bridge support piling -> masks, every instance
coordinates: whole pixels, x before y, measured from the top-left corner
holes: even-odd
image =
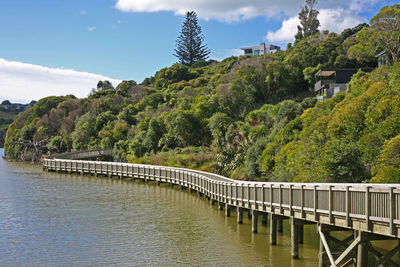
[[[272,245],[276,245],[277,243],[277,215],[273,214],[270,214],[270,244]]]
[[[296,219],[292,217],[290,218],[291,234],[291,254],[292,258],[297,259],[299,258],[299,245],[298,247],[299,241],[299,234],[300,224],[297,219]]]
[[[225,204],[225,213],[226,217],[230,217],[231,213],[231,207],[227,204]]]
[[[283,218],[284,217],[280,216],[278,218],[278,231],[279,233],[283,233]]]
[[[218,202],[219,210],[222,211],[224,207],[224,203],[222,202]]]
[[[258,231],[258,214],[257,212],[253,210],[252,213],[252,231],[253,233],[257,233]]]
[[[359,241],[357,249],[357,267],[369,266],[368,265],[368,248],[366,244],[365,233],[364,233],[361,231],[359,231],[358,235]]]
[[[251,219],[252,217],[252,211],[250,208],[248,211],[248,218]]]
[[[298,242],[301,244],[305,243],[304,242],[304,226],[303,222],[299,221],[298,222]]]
[[[242,224],[243,222],[243,208],[239,207],[237,207],[237,222],[238,224]]]
[[[263,225],[267,226],[268,224],[268,214],[266,213],[262,215],[262,225]]]

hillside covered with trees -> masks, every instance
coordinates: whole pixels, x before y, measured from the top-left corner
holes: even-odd
[[[4,147],[4,145],[5,135],[8,127],[14,120],[18,114],[19,113],[34,105],[36,101],[32,101],[32,102],[28,104],[24,104],[12,103],[7,100],[5,100],[0,103],[0,147]]]
[[[384,38],[387,17],[395,17],[390,23],[400,21],[400,5],[385,8],[371,20],[371,26],[363,24],[340,33],[317,32],[307,37],[297,38],[295,44],[289,44],[286,50],[262,56],[245,56],[228,58],[222,61],[199,61],[190,66],[178,64],[162,69],[139,84],[134,81],[124,81],[115,88],[107,81],[101,81],[88,98],[78,99],[73,96],[53,96],[42,99],[31,108],[20,114],[8,128],[5,147],[7,156],[16,159],[31,160],[37,158],[38,147],[45,154],[76,150],[103,148],[113,148],[115,159],[121,161],[188,167],[219,173],[238,179],[257,179],[270,181],[339,182],[400,182],[400,93],[400,63],[396,63],[400,51],[393,48],[393,43]],[[385,49],[393,62],[393,66],[379,68],[371,73],[358,72],[350,83],[346,92],[326,101],[316,103],[313,90],[315,81],[314,74],[323,67],[336,68],[377,67],[375,54]],[[391,32],[390,38],[400,36],[398,28]]]

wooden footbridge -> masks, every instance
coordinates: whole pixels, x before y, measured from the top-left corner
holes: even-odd
[[[89,151],[63,154],[59,156],[44,159],[43,169],[51,171],[97,175],[116,176],[120,178],[140,179],[146,182],[154,181],[158,184],[167,183],[171,186],[176,185],[191,192],[195,191],[209,200],[211,205],[217,204],[221,210],[225,209],[226,216],[231,216],[231,211],[236,209],[237,221],[241,225],[243,217],[243,212],[249,212],[252,218],[252,230],[256,234],[258,225],[258,218],[262,218],[263,224],[269,221],[270,233],[270,244],[277,244],[277,231],[282,230],[282,221],[286,219],[290,220],[291,236],[291,253],[294,258],[299,258],[299,244],[303,243],[303,225],[308,224],[316,224],[320,239],[319,266],[400,266],[399,254],[400,248],[400,185],[396,184],[317,184],[252,182],[235,180],[211,173],[179,168],[121,163],[80,160],[105,156],[110,156],[111,151],[107,150]],[[390,242],[395,246],[389,251],[383,252],[373,246],[374,240],[395,240]],[[333,235],[335,231],[347,232],[347,237],[341,240]]]

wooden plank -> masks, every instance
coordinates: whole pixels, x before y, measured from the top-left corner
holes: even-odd
[[[318,226],[318,231],[320,235],[321,240],[324,246],[324,248],[327,254],[332,266],[336,267],[335,261],[333,257],[327,241],[326,241],[323,231],[322,233],[321,225]]]
[[[376,266],[380,266],[379,265],[384,263],[390,259],[392,257],[399,251],[400,251],[400,244],[398,245],[393,249],[389,252],[382,258],[378,261],[376,262]]]
[[[361,241],[361,235],[359,235],[346,249],[335,261],[335,266],[340,264],[343,260],[345,260],[349,253],[356,248],[356,247]]]

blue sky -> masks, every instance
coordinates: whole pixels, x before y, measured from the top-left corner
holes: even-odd
[[[0,2],[1,14],[0,19],[0,101],[6,99],[25,102],[46,96],[72,93],[80,97],[86,96],[99,79],[109,79],[116,84],[121,80],[135,80],[139,82],[152,75],[161,68],[173,64],[177,60],[172,54],[183,19],[182,14],[187,10],[197,10],[206,42],[211,50],[211,58],[220,60],[231,55],[238,55],[240,47],[257,44],[263,42],[278,44],[284,47],[290,42],[297,23],[297,14],[303,2],[302,0],[284,0],[278,1],[261,0],[167,0],[39,0],[5,0]],[[381,1],[375,0],[340,0],[328,1],[320,0],[317,7],[321,11],[320,20],[323,28],[338,32],[347,27],[352,27],[361,22],[367,22],[382,6],[394,4],[394,0]]]

